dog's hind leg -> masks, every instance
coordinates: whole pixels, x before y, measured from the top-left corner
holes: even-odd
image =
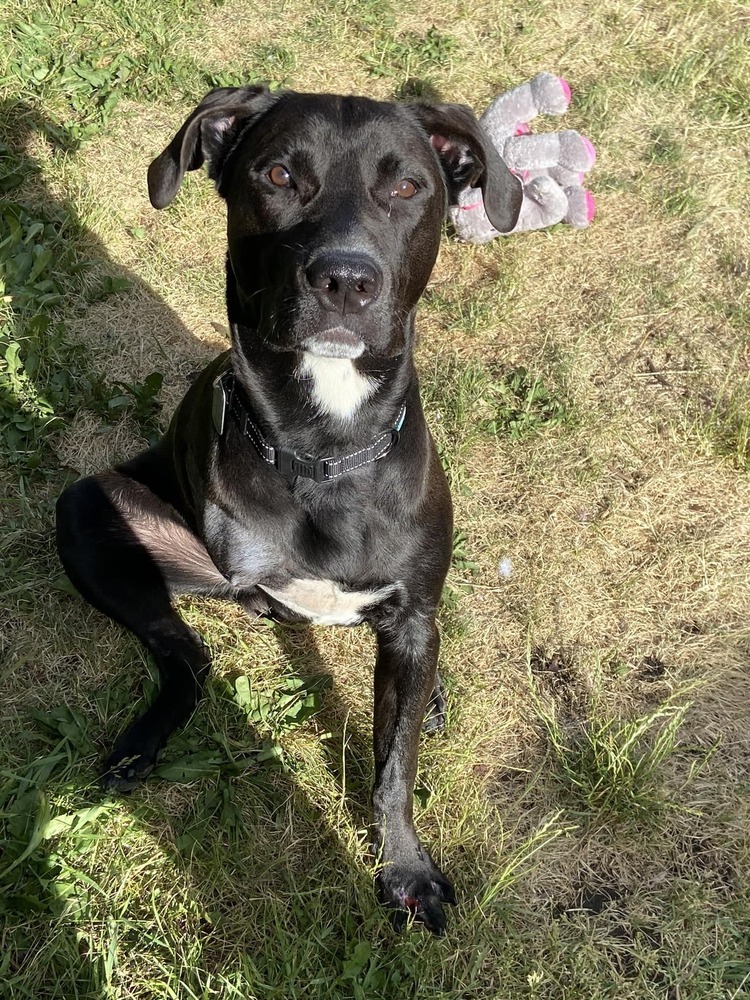
[[[187,720],[199,700],[210,666],[210,656],[200,636],[181,619],[170,603],[172,594],[188,592],[228,596],[228,584],[212,562],[201,541],[193,534],[175,509],[158,497],[147,486],[122,472],[111,470],[76,482],[63,493],[57,505],[57,536],[61,560],[72,582],[91,604],[132,631],[152,653],[160,670],[161,686],[155,701],[121,736],[105,765],[104,786],[126,792],[148,776],[170,734]],[[127,468],[138,474],[138,459]]]

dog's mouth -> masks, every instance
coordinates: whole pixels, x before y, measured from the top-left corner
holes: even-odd
[[[320,357],[354,359],[362,355],[365,349],[365,345],[362,339],[351,331],[343,327],[338,326],[323,331],[304,340],[302,346],[305,351]]]

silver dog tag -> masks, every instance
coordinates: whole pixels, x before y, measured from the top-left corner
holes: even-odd
[[[226,416],[230,404],[229,393],[224,384],[224,379],[226,372],[216,378],[213,383],[212,412],[212,417],[215,428],[219,436],[222,436],[225,428]]]

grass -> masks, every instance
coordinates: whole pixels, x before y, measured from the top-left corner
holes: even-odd
[[[435,0],[419,8],[357,0],[265,7],[248,0],[117,3],[8,0],[0,14],[0,416],[0,682],[2,689],[0,792],[0,993],[11,998],[353,998],[735,1000],[750,996],[748,706],[748,338],[747,17],[740,2],[689,0],[649,5]],[[134,454],[158,433],[195,372],[226,343],[222,280],[223,228],[209,183],[191,175],[174,207],[157,215],[145,200],[144,170],[207,88],[261,78],[301,89],[354,91],[384,98],[438,95],[483,109],[494,95],[545,68],[567,76],[575,96],[564,124],[590,135],[600,154],[591,180],[599,214],[585,233],[564,227],[471,247],[447,237],[420,313],[419,366],[426,409],[456,501],[454,560],[441,613],[442,669],[450,693],[448,732],[422,744],[415,808],[424,841],[456,883],[460,899],[444,941],[413,932],[397,937],[374,900],[368,828],[372,638],[364,630],[278,629],[212,601],[182,600],[181,613],[211,644],[216,663],[206,699],[143,790],[126,799],[107,799],[96,785],[98,761],[155,686],[148,658],[134,640],[79,601],[61,576],[52,537],[55,498],[68,480]]]
[[[655,822],[659,820],[664,803],[662,789],[662,766],[676,751],[678,734],[687,709],[666,705],[644,716],[625,720],[593,716],[578,722],[567,732],[555,715],[542,713],[541,717],[550,748],[554,774],[563,792],[572,800],[570,808],[573,814],[581,814],[591,821],[634,822]]]

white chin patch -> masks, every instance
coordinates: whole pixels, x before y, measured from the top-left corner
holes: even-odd
[[[352,355],[322,355],[308,351],[303,354],[303,359],[298,371],[298,377],[302,383],[308,387],[311,396],[318,410],[326,414],[344,419],[350,418],[362,404],[374,391],[377,384],[375,380],[358,372],[351,359]],[[311,343],[308,339],[306,346]]]
[[[323,335],[309,337],[303,344],[305,351],[318,357],[343,359],[353,359],[358,357],[364,352],[365,346],[363,342],[348,330],[338,327],[326,331]]]

